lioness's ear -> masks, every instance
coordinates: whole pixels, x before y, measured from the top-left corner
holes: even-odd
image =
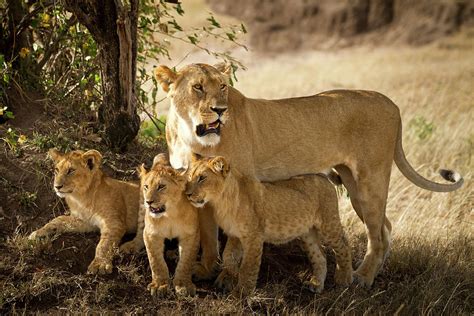
[[[152,168],[153,169],[158,165],[168,166],[170,165],[168,155],[164,153],[160,153],[154,157]]]
[[[165,92],[169,92],[169,86],[176,80],[177,76],[177,74],[172,70],[166,66],[162,65],[159,65],[154,71],[156,79],[160,84],[162,88]]]
[[[83,156],[82,157],[86,163],[89,169],[92,170],[99,167],[102,161],[102,155],[96,150],[90,150],[81,155]]]
[[[219,156],[214,158],[213,158],[210,163],[210,165],[213,171],[218,173],[222,173],[223,176],[226,176],[228,173],[230,169],[229,163],[221,156]]]
[[[212,66],[225,75],[228,80],[229,81],[230,81],[232,73],[232,65],[228,62],[222,62],[215,64],[214,66]]]
[[[63,156],[57,149],[53,148],[49,150],[48,153],[49,158],[51,158],[55,163],[59,161]]]
[[[139,173],[139,177],[142,178],[145,174],[146,176],[147,171],[144,164],[142,163],[141,165],[137,167],[137,172]]]

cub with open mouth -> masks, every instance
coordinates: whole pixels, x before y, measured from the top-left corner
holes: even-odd
[[[199,248],[199,223],[197,210],[188,202],[185,192],[186,180],[184,176],[170,166],[166,155],[160,154],[155,157],[151,170],[147,171],[143,164],[138,169],[141,181],[143,206],[141,210],[145,210],[143,237],[152,272],[152,282],[147,286],[152,295],[163,295],[167,293],[169,288],[169,272],[163,254],[166,239],[178,238],[180,250],[180,257],[173,282],[174,288],[177,294],[182,296],[195,295],[196,288],[192,281],[192,267],[195,261]]]

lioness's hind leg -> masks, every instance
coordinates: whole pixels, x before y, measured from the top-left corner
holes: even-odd
[[[310,280],[305,282],[304,286],[313,292],[320,293],[323,291],[327,272],[327,265],[325,256],[321,249],[320,240],[319,235],[315,228],[311,228],[309,232],[301,237],[313,268],[313,272]]]

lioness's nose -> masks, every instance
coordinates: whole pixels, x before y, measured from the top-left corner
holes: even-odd
[[[62,188],[64,186],[62,185],[58,185],[54,187],[58,190]]]
[[[149,205],[153,204],[154,201],[153,200],[149,200],[145,202]]]
[[[228,109],[225,107],[211,107],[211,110],[215,112],[220,116],[223,114],[221,113],[223,113]]]

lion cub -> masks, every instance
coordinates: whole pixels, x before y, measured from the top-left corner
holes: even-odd
[[[139,185],[110,178],[103,173],[100,168],[102,160],[101,154],[95,150],[84,151],[78,150],[63,154],[55,149],[50,149],[49,154],[55,165],[54,188],[57,195],[65,200],[70,210],[70,215],[63,215],[55,218],[41,228],[31,233],[28,239],[35,240],[44,238],[50,235],[68,232],[87,232],[100,231],[101,235],[94,259],[88,267],[88,273],[96,273],[103,274],[112,272],[113,253],[126,232],[132,233],[136,231],[139,205]]]
[[[339,219],[337,196],[335,189],[328,179],[320,175],[308,175],[272,183],[262,183],[255,179],[241,175],[238,171],[229,167],[228,163],[223,157],[201,158],[195,156],[188,174],[189,180],[187,191],[188,197],[196,207],[201,207],[208,203],[213,207],[215,220],[228,236],[223,256],[223,269],[216,281],[218,286],[229,289],[237,282],[233,295],[250,294],[255,288],[259,271],[264,241],[276,244],[288,242],[296,238],[301,238],[305,244],[313,269],[311,280],[305,284],[313,291],[320,293],[323,289],[327,270],[325,257],[320,248],[321,239],[335,250],[337,262],[336,275],[336,283],[348,286],[352,281],[351,252]]]
[[[187,199],[185,194],[186,178],[171,167],[165,155],[160,154],[155,157],[151,170],[147,172],[142,164],[139,168],[144,204],[146,211],[144,220],[145,224],[143,236],[152,274],[152,282],[147,286],[152,294],[164,295],[167,291],[169,286],[169,272],[164,257],[164,245],[165,239],[178,238],[180,258],[176,270],[173,283],[177,295],[195,295],[196,288],[192,281],[192,267],[199,249],[199,227],[198,212]]]

